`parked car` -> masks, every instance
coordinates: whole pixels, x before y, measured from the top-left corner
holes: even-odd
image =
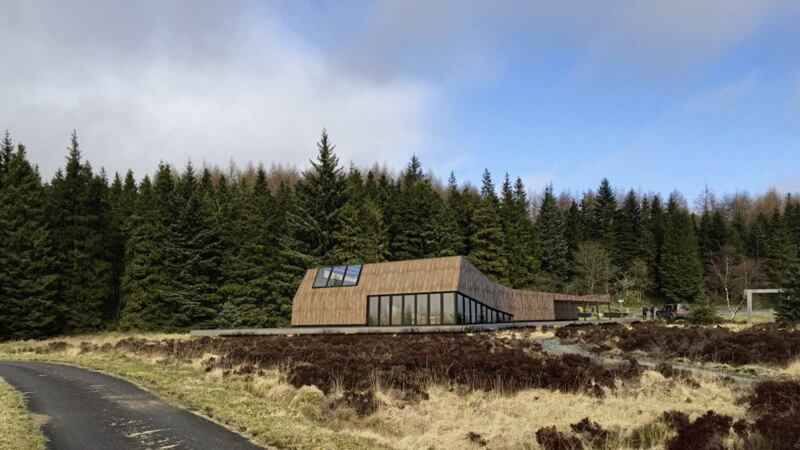
[[[667,304],[660,308],[656,313],[656,317],[666,320],[672,320],[685,319],[689,312],[690,306],[686,304],[682,304]]]

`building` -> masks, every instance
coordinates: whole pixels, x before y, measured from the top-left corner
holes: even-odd
[[[308,270],[293,300],[292,326],[348,325],[353,326],[404,326],[449,325],[522,321],[567,320],[578,319],[578,305],[609,303],[609,296],[575,296],[562,294],[512,289],[491,281],[463,256],[343,266],[329,266]]]

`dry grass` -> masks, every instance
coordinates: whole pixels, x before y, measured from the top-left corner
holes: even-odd
[[[615,391],[608,390],[604,398],[534,389],[525,390],[512,395],[495,392],[478,391],[466,394],[458,393],[444,386],[430,386],[428,400],[411,405],[389,392],[381,392],[379,396],[383,404],[377,413],[355,425],[365,428],[364,435],[397,447],[410,449],[431,448],[468,448],[471,444],[467,437],[470,432],[479,434],[490,448],[515,449],[536,449],[535,433],[539,428],[554,425],[561,431],[570,431],[570,425],[586,417],[598,422],[605,428],[619,431],[627,436],[632,430],[652,423],[666,410],[684,411],[694,418],[710,409],[737,418],[743,417],[746,411],[743,406],[734,404],[739,393],[735,387],[721,385],[711,380],[699,380],[699,387],[692,388],[679,380],[667,379],[657,372],[646,371],[638,382],[630,386],[621,386]],[[624,444],[618,443],[613,447],[624,448]]]
[[[45,449],[45,439],[39,428],[26,410],[22,396],[17,392],[0,377],[0,449],[31,450]]]
[[[468,392],[457,387],[431,383],[426,400],[409,400],[402,392],[376,384],[375,389],[380,408],[373,414],[363,417],[341,402],[342,389],[334,389],[326,396],[314,387],[295,388],[287,384],[282,371],[277,368],[254,374],[242,375],[224,374],[219,368],[204,373],[202,360],[220,355],[207,354],[188,362],[165,361],[161,357],[136,355],[113,350],[81,352],[80,344],[85,341],[96,345],[111,344],[131,335],[114,333],[35,342],[0,343],[0,357],[43,359],[74,363],[125,377],[173,402],[212,418],[251,437],[255,442],[285,448],[389,448],[418,449],[479,448],[480,444],[467,438],[469,433],[476,433],[491,449],[539,449],[534,435],[539,428],[555,425],[558,430],[568,432],[571,425],[586,417],[626,437],[636,428],[651,428],[651,448],[661,448],[669,433],[655,421],[666,410],[682,410],[694,418],[709,410],[739,418],[745,416],[744,406],[736,402],[742,388],[709,379],[695,378],[696,384],[680,379],[665,378],[657,372],[645,371],[639,380],[606,390],[604,398],[539,389],[528,389],[514,393],[474,391]],[[510,330],[498,333],[502,339],[527,339],[553,336],[549,333]],[[54,341],[67,341],[68,347],[52,353],[38,354],[30,351]],[[136,335],[150,339],[176,338],[191,339],[183,335]],[[627,448],[625,442],[610,442],[606,448]]]

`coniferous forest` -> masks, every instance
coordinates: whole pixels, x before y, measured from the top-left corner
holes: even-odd
[[[782,286],[799,291],[800,201],[772,191],[753,197],[743,192],[718,198],[709,189],[691,205],[677,192],[665,197],[653,193],[615,191],[606,178],[593,190],[576,195],[555,192],[552,186],[532,195],[518,178],[485,172],[480,186],[460,185],[452,172],[445,184],[426,171],[415,156],[398,175],[378,166],[367,169],[342,166],[326,133],[322,133],[316,158],[301,173],[279,167],[236,169],[158,166],[153,175],[113,174],[95,169],[82,154],[76,133],[70,137],[65,165],[46,182],[28,158],[24,147],[6,133],[0,145],[0,339],[26,338],[109,329],[134,330],[177,330],[212,327],[268,327],[288,325],[294,293],[306,269],[325,264],[365,263],[463,254],[492,279],[509,286],[585,294],[604,293],[634,301],[687,302],[710,298],[736,312],[745,287]]]

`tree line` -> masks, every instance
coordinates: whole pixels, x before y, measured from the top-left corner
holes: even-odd
[[[316,157],[304,172],[286,175],[260,167],[242,171],[197,170],[190,162],[179,172],[162,162],[154,174],[137,180],[131,170],[110,180],[83,158],[76,133],[71,134],[65,166],[45,183],[20,143],[15,145],[7,132],[0,144],[0,338],[26,338],[109,329],[138,330],[179,330],[208,327],[269,327],[289,324],[292,298],[306,270],[320,265],[362,263],[457,255],[464,255],[493,280],[515,288],[564,291],[579,294],[608,293],[620,298],[666,302],[689,302],[709,297],[723,300],[733,313],[741,306],[741,289],[766,285],[795,288],[799,278],[800,202],[790,196],[779,198],[773,192],[756,202],[745,193],[719,201],[707,190],[699,210],[692,212],[678,192],[668,195],[614,192],[608,180],[578,197],[554,193],[552,186],[531,197],[520,178],[502,177],[499,188],[487,169],[479,189],[458,182],[452,173],[445,184],[424,170],[415,156],[398,176],[378,167],[367,170],[342,167],[326,132],[322,132]]]

